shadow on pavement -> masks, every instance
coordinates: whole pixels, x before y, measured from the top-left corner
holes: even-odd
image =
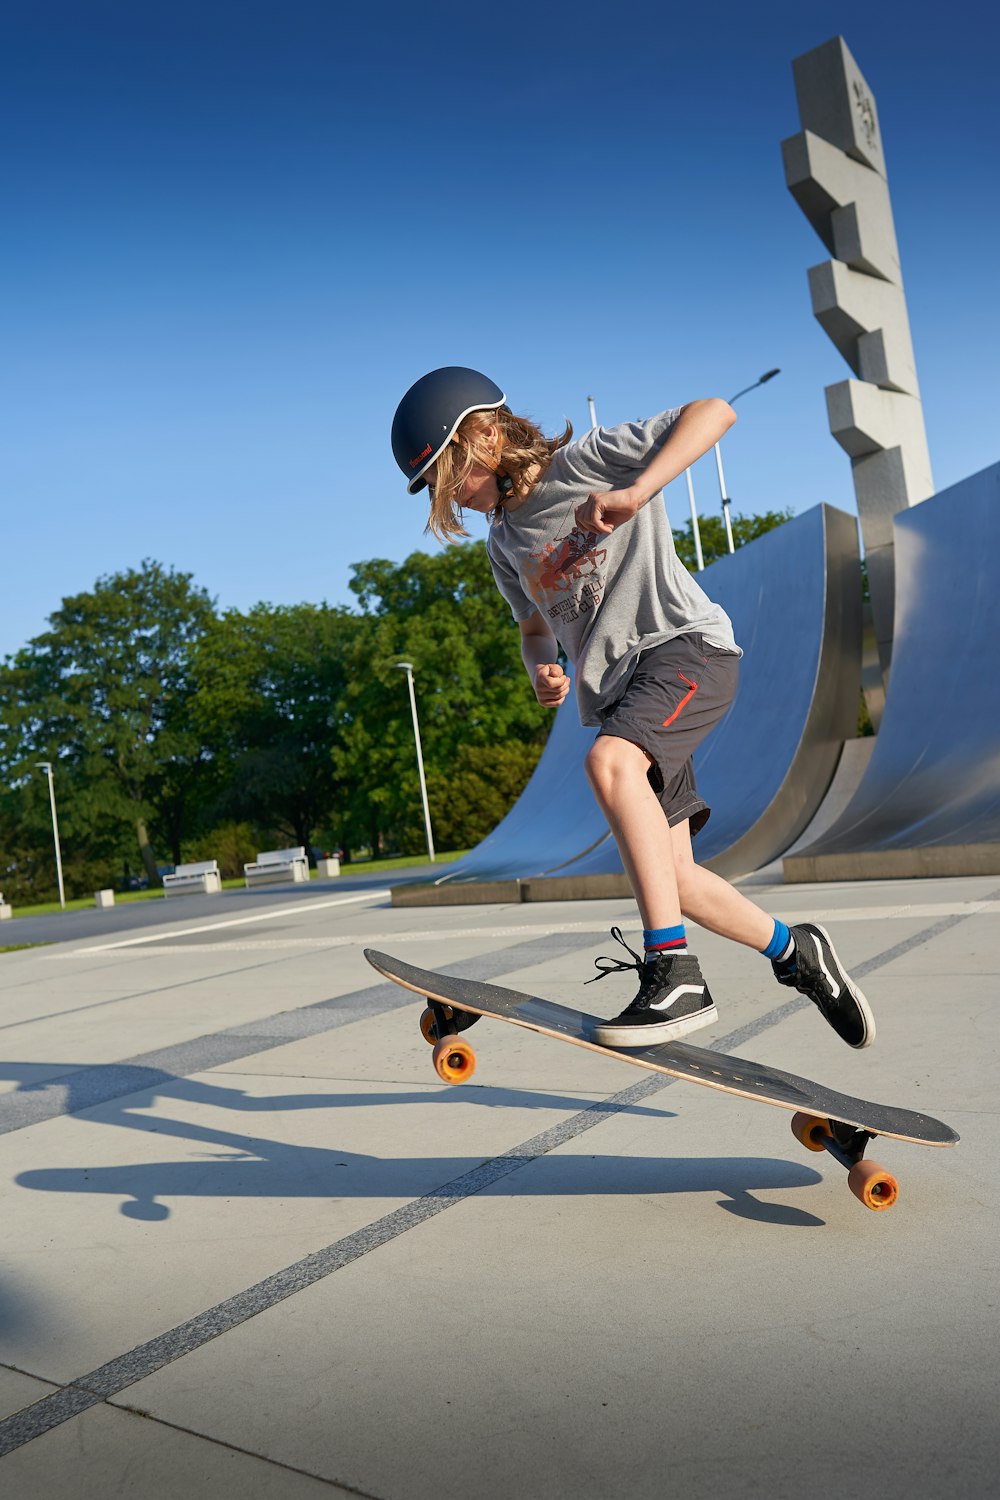
[[[160,1098],[246,1113],[268,1114],[407,1104],[477,1104],[492,1108],[602,1109],[572,1096],[469,1087],[385,1093],[317,1093],[254,1097],[241,1090],[136,1068],[146,1088],[124,1103],[101,1104],[85,1117],[96,1123],[187,1141],[205,1148],[196,1159],[104,1167],[52,1167],[24,1170],[14,1179],[19,1187],[42,1192],[91,1193],[119,1198],[123,1215],[152,1222],[170,1217],[167,1200],[189,1198],[313,1198],[334,1204],[341,1199],[411,1198],[434,1191],[481,1166],[481,1159],[436,1157],[383,1158],[327,1147],[283,1142],[146,1113]],[[503,1179],[513,1196],[651,1194],[705,1192],[722,1193],[727,1212],[766,1223],[815,1227],[823,1222],[788,1206],[759,1203],[752,1192],[805,1187],[821,1181],[819,1174],[805,1166],[761,1158],[637,1158],[586,1154],[526,1156],[531,1172],[518,1171]],[[614,1112],[670,1119],[672,1112],[632,1104]]]

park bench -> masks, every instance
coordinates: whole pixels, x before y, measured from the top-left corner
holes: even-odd
[[[167,897],[195,893],[221,893],[221,877],[217,861],[211,860],[178,865],[173,873],[163,876],[163,894]]]
[[[285,882],[303,882],[309,880],[309,866],[304,845],[296,848],[258,853],[256,861],[244,865],[244,875],[247,888],[270,883]]]

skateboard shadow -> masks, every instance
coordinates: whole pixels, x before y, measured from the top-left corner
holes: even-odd
[[[16,1186],[33,1191],[94,1194],[118,1199],[121,1214],[152,1223],[170,1217],[171,1205],[187,1199],[313,1199],[326,1205],[328,1227],[335,1231],[337,1204],[356,1199],[409,1200],[429,1194],[459,1200],[478,1190],[464,1181],[483,1164],[481,1159],[443,1156],[383,1158],[329,1148],[247,1140],[241,1150],[238,1136],[212,1142],[223,1149],[196,1159],[104,1167],[29,1168],[16,1176]],[[819,1227],[824,1221],[786,1203],[761,1201],[755,1193],[801,1189],[823,1180],[808,1166],[767,1158],[642,1158],[594,1155],[567,1157],[549,1155],[512,1162],[511,1171],[486,1189],[490,1194],[514,1197],[719,1195],[719,1206],[735,1216],[766,1224],[802,1227]]]

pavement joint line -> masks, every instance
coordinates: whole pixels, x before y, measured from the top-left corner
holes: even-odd
[[[681,1081],[653,1075],[603,1100],[595,1101],[574,1115],[347,1236],[303,1258],[168,1331],[105,1363],[49,1396],[44,1397],[0,1422],[0,1458],[199,1348],[218,1337],[460,1203],[636,1103]],[[801,995],[719,1039],[712,1051],[741,1045],[812,1004]],[[967,920],[968,914],[948,917],[858,966],[858,976],[862,978]]]
[[[73,956],[90,953],[100,953],[152,943],[204,932],[252,924],[280,917],[370,901],[382,900],[391,894],[389,887],[342,897],[283,905],[251,916],[224,919],[213,923],[205,923],[168,933],[157,932],[146,936],[121,940],[77,949]]]
[[[384,1500],[372,1492],[361,1489],[342,1480],[330,1479],[326,1476],[239,1445],[230,1441],[185,1425],[171,1421],[125,1401],[108,1401],[112,1409],[210,1444],[217,1447],[255,1459],[279,1470],[295,1473],[326,1485],[333,1490],[359,1497],[359,1500]]]

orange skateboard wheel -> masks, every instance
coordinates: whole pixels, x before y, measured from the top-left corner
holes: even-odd
[[[807,1149],[814,1152],[822,1152],[825,1148],[823,1141],[825,1137],[830,1137],[832,1133],[828,1120],[797,1111],[791,1120],[791,1129],[796,1139]]]
[[[476,1066],[476,1057],[472,1048],[468,1043],[453,1036],[447,1036],[436,1042],[433,1054],[434,1067],[440,1078],[447,1083],[462,1083],[472,1076]]]
[[[421,1014],[419,1025],[421,1034],[428,1043],[434,1045],[438,1039],[434,1014],[430,1007],[426,1007]]]
[[[896,1201],[899,1191],[897,1180],[875,1162],[862,1159],[851,1168],[848,1175],[848,1185],[852,1193],[869,1208],[873,1210],[883,1210],[891,1207]]]

